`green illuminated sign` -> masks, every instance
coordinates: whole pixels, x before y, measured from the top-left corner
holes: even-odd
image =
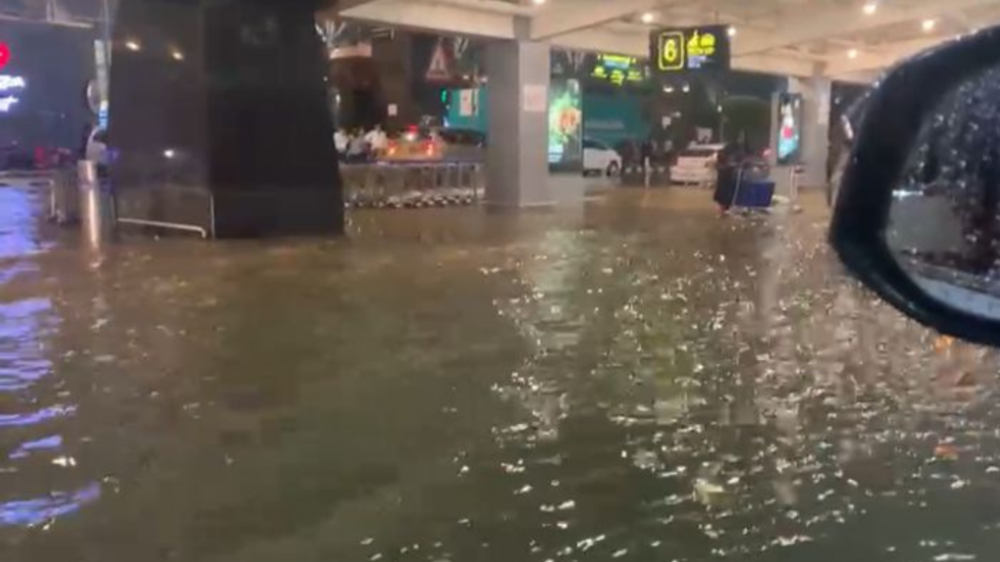
[[[602,81],[606,81],[619,86],[629,83],[635,84],[644,82],[647,78],[646,65],[636,57],[610,54],[598,54],[589,77]]]

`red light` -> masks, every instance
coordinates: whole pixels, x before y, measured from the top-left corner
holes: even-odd
[[[4,42],[0,42],[0,70],[7,66],[10,60],[11,56],[11,52],[8,44]]]
[[[428,142],[425,147],[425,151],[426,155],[430,157],[434,155],[434,146],[433,142]]]

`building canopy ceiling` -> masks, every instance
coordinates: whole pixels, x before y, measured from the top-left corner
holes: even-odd
[[[733,26],[733,66],[739,69],[802,76],[823,75],[838,79],[866,81],[896,62],[929,47],[984,26],[1000,24],[1000,0],[701,0],[697,2],[674,0],[342,0],[330,11],[336,18],[480,37],[511,38],[527,21],[531,39],[551,42],[554,46],[643,56],[648,53],[648,33],[655,28],[715,24]]]

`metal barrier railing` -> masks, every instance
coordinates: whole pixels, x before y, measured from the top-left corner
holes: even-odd
[[[412,208],[476,204],[483,198],[485,181],[483,164],[478,162],[442,162],[341,164],[345,204],[350,208]],[[129,225],[150,228],[193,232],[204,238],[215,238],[215,199],[209,194],[208,224],[154,220],[143,217],[141,211],[120,209],[117,200],[93,162],[81,161],[76,169],[60,170],[50,183],[49,204],[50,219],[63,224],[79,222],[90,246],[97,248],[109,241],[114,225]]]
[[[432,206],[467,205],[478,203],[484,192],[484,172],[482,163],[476,162],[379,162],[359,164],[341,164],[341,172],[344,184],[344,198],[347,205],[353,208],[373,207],[378,208],[424,207]]]

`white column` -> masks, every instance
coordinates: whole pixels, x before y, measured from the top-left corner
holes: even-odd
[[[827,184],[827,165],[829,154],[829,138],[831,94],[831,82],[829,78],[815,76],[805,80],[792,80],[799,86],[805,102],[803,117],[803,161],[804,173],[801,184],[806,187],[821,187]]]
[[[801,133],[801,167],[803,171],[799,178],[799,188],[817,188],[825,186],[827,181],[827,164],[829,153],[829,139],[831,91],[831,79],[819,76],[808,78],[789,77],[787,93],[802,94],[803,103]],[[777,142],[780,126],[780,119],[776,94],[772,107],[771,149],[773,154],[777,152]],[[787,195],[789,168],[778,166],[772,174],[778,185],[778,192],[783,195]]]
[[[548,134],[548,93],[550,78],[550,46],[546,43],[517,40],[494,42],[487,46],[486,61],[489,79],[488,142],[486,165],[486,199],[488,204],[503,207],[547,206],[553,203],[550,191],[547,154]]]

